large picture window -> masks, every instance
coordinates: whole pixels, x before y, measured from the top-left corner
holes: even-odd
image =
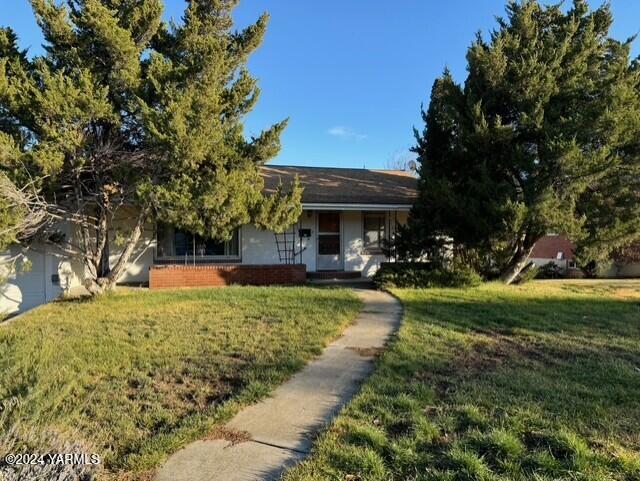
[[[161,260],[174,260],[178,261],[187,260],[227,260],[239,259],[240,255],[239,248],[239,230],[235,231],[233,237],[227,241],[222,241],[204,238],[176,228],[170,225],[158,224],[157,245],[157,258]]]
[[[383,242],[386,237],[386,216],[384,212],[363,213],[363,242],[365,250],[372,253],[382,253]]]

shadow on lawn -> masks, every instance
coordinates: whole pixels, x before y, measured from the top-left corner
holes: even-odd
[[[543,296],[502,290],[496,293],[487,290],[399,291],[406,309],[405,324],[396,343],[382,356],[374,375],[323,442],[320,455],[336,478],[357,472],[361,479],[376,480],[399,479],[440,480],[540,480],[563,479],[603,480],[617,479],[635,481],[640,479],[640,305],[637,300],[565,295]],[[288,480],[308,479],[301,475],[313,469],[313,464],[299,470]]]
[[[433,342],[424,353],[413,354],[411,349],[396,349],[386,360],[388,370],[409,373],[415,379],[432,387],[439,401],[478,404],[490,411],[497,408],[508,411],[530,410],[552,419],[606,436],[622,435],[633,438],[639,449],[640,391],[640,303],[634,299],[618,299],[562,297],[541,298],[537,297],[475,300],[466,297],[434,296],[428,299],[405,299],[411,328],[425,342]]]
[[[606,332],[611,335],[633,335],[640,336],[640,300],[567,297],[512,299],[471,300],[462,297],[432,298],[425,300],[405,300],[405,306],[423,321],[459,330],[490,330],[506,334],[525,331],[533,333],[561,333],[584,336],[597,336]]]

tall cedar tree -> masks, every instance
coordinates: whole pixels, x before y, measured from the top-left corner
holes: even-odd
[[[263,197],[259,167],[278,153],[285,121],[271,127],[255,138],[244,138],[242,119],[255,105],[260,91],[245,67],[249,55],[260,45],[268,22],[267,14],[242,31],[233,31],[232,12],[239,0],[189,0],[181,23],[162,22],[162,0],[30,0],[37,20],[45,36],[45,54],[31,59],[18,48],[15,35],[8,27],[0,31],[0,169],[19,187],[35,180],[38,189],[56,213],[55,219],[71,220],[79,232],[75,238],[52,235],[56,223],[49,222],[39,238],[57,241],[67,253],[81,257],[88,273],[87,288],[96,293],[113,286],[124,272],[148,220],[166,221],[202,236],[228,240],[235,228],[246,223],[279,231],[299,217],[301,189],[296,181],[271,197]],[[113,219],[119,206],[137,206],[133,227],[125,236],[122,252],[112,266],[108,261]]]
[[[630,62],[630,41],[620,42],[607,37],[613,19],[608,4],[592,11],[585,0],[576,0],[565,14],[559,5],[543,6],[534,0],[508,3],[506,18],[498,18],[498,27],[486,42],[479,34],[467,53],[468,76],[463,87],[456,84],[448,71],[434,82],[429,109],[423,115],[426,126],[422,133],[416,132],[419,167],[419,199],[412,212],[410,225],[404,239],[415,254],[442,239],[453,239],[454,245],[500,268],[503,281],[511,283],[526,265],[535,242],[549,232],[564,234],[578,243],[578,256],[583,263],[606,259],[615,248],[628,244],[640,234],[640,71],[637,61]]]

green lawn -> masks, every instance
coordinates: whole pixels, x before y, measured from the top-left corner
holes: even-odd
[[[395,292],[405,305],[407,317],[396,341],[379,361],[378,370],[325,434],[318,439],[312,458],[287,474],[286,481],[334,480],[339,481],[414,480],[640,480],[640,282],[542,281],[515,288],[491,283],[474,289],[399,290]]]
[[[362,304],[350,290],[307,288],[235,288],[167,291],[126,290],[91,301],[59,302],[44,306],[6,326],[0,326],[0,403],[10,407],[0,417],[0,433],[15,425],[23,433],[58,433],[101,455],[108,477],[126,479],[142,476],[185,443],[207,434],[216,424],[228,418],[243,404],[253,402],[264,396],[321,351],[322,347],[354,319]]]

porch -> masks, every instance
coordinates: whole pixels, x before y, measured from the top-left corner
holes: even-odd
[[[243,226],[227,241],[204,239],[168,225],[157,225],[155,248],[149,275],[151,288],[189,286],[213,286],[233,284],[299,284],[309,280],[321,280],[370,278],[382,262],[390,261],[383,251],[385,241],[394,237],[398,224],[406,222],[407,211],[371,205],[364,211],[361,206],[334,205],[318,209],[305,209],[298,222],[282,233],[260,230],[252,226]]]
[[[405,172],[355,169],[294,167],[264,167],[265,193],[274,193],[280,183],[287,185],[297,176],[304,187],[302,213],[297,222],[282,233],[261,230],[251,225],[242,226],[225,242],[201,238],[167,225],[157,225],[149,277],[150,286],[208,285],[284,283],[289,284],[318,280],[371,278],[383,262],[392,261],[384,253],[385,241],[394,238],[398,226],[406,223],[415,194],[415,177]]]

